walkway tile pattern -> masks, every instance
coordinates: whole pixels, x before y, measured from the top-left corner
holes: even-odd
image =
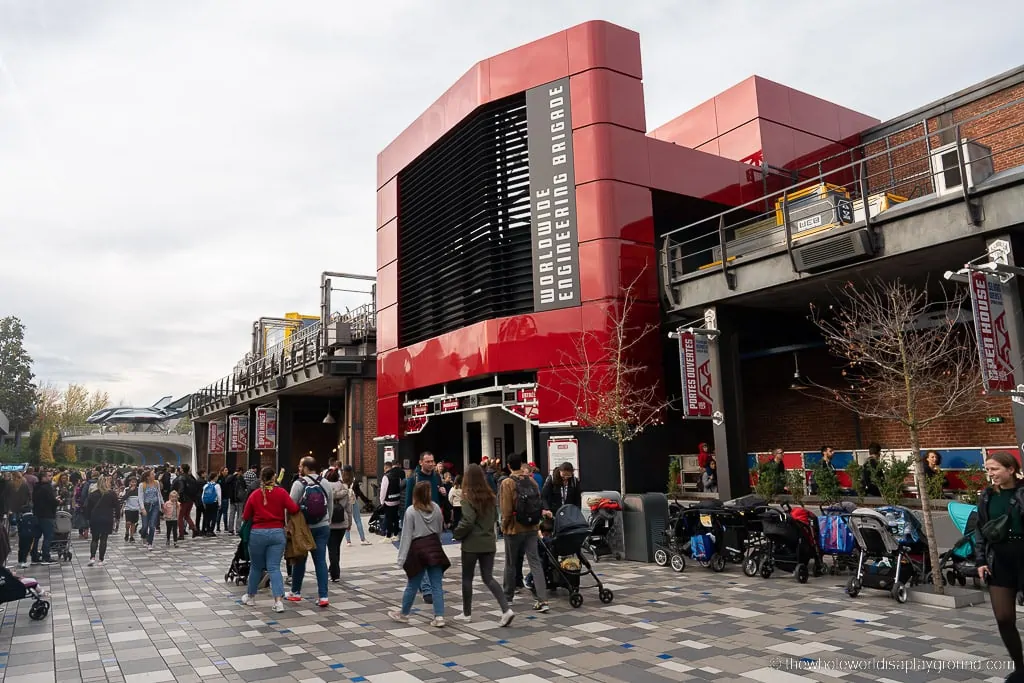
[[[243,589],[222,581],[235,546],[230,538],[190,541],[177,550],[158,549],[150,554],[115,541],[106,568],[86,568],[80,556],[60,567],[35,568],[35,575],[51,592],[53,606],[47,621],[30,622],[28,601],[8,605],[0,626],[0,677],[5,683],[160,682],[205,683],[351,681],[355,683],[664,683],[671,681],[758,681],[765,683],[800,683],[806,681],[1001,681],[1007,671],[812,671],[772,667],[773,663],[849,658],[933,661],[1006,658],[986,605],[957,611],[894,603],[883,591],[866,591],[855,601],[844,596],[839,578],[823,577],[801,587],[790,577],[746,579],[734,566],[719,576],[696,566],[683,573],[632,563],[603,563],[598,566],[616,600],[602,606],[595,591],[585,591],[583,608],[571,610],[563,593],[546,616],[531,612],[525,599],[517,600],[518,616],[510,629],[497,628],[494,601],[477,586],[475,622],[433,629],[425,622],[431,608],[420,603],[410,625],[394,624],[384,614],[399,601],[405,575],[392,565],[364,566],[346,571],[342,585],[331,585],[332,606],[324,611],[307,602],[288,604],[285,614],[273,614],[269,597],[261,595],[256,609],[238,603]],[[445,583],[449,618],[460,604],[456,564]],[[393,555],[389,547],[345,549],[345,553],[377,553],[384,562]]]

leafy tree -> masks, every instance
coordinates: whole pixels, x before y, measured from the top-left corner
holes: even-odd
[[[34,465],[38,465],[40,462],[41,451],[42,447],[43,433],[41,429],[33,429],[30,433],[28,449],[29,457],[29,462]]]
[[[925,476],[928,498],[932,500],[941,500],[945,495],[945,476],[941,473],[927,474]]]
[[[43,431],[40,449],[40,462],[45,465],[52,465],[55,461],[54,448],[58,435],[56,431],[48,428]]]
[[[636,325],[633,316],[636,302],[635,289],[644,271],[621,291],[621,299],[609,308],[604,331],[600,336],[587,331],[577,337],[572,355],[563,353],[555,370],[563,378],[563,384],[575,390],[576,396],[561,396],[575,407],[577,422],[617,444],[621,493],[626,494],[625,445],[653,425],[661,423],[669,404],[661,398],[657,384],[650,381],[648,366],[639,360],[645,348],[657,339],[657,325]]]
[[[824,461],[820,461],[813,470],[814,482],[817,489],[817,494],[820,498],[823,504],[828,505],[834,504],[841,499],[841,490],[837,475],[833,470],[825,465]]]
[[[956,318],[950,316],[933,327],[921,330],[918,321],[937,310],[959,312],[966,298],[962,293],[933,302],[926,291],[912,288],[897,280],[893,282],[876,281],[861,287],[847,282],[837,304],[824,311],[812,308],[812,319],[822,333],[832,354],[845,361],[840,387],[815,386],[820,398],[839,404],[863,418],[892,421],[907,429],[912,454],[920,454],[921,432],[935,421],[953,415],[971,414],[984,408],[984,402],[977,400],[982,387],[978,355],[973,340]],[[922,462],[919,457],[913,457],[914,474],[922,506],[924,524],[932,568],[940,567],[939,554]],[[892,477],[883,477],[889,490],[880,488],[887,501],[899,499],[902,479],[897,483],[892,465],[886,468]],[[943,593],[942,581],[933,581],[936,593]],[[903,462],[904,476],[911,465]]]
[[[771,460],[759,462],[757,468],[758,477],[754,487],[755,493],[769,502],[773,502],[776,498],[778,492],[782,490],[786,482],[782,480],[778,469]]]
[[[864,466],[855,459],[854,457],[844,470],[850,478],[857,498],[858,505],[863,505],[867,494],[867,489],[863,478]]]
[[[793,502],[799,505],[803,504],[806,488],[806,478],[805,471],[801,469],[795,469],[787,472],[787,483],[789,492]]]
[[[670,497],[678,497],[681,492],[681,485],[680,480],[682,471],[681,458],[673,457],[670,456],[668,471],[668,483],[667,492]]]
[[[175,425],[172,431],[176,434],[185,435],[190,434],[192,430],[192,422],[189,416],[186,415],[179,420]]]
[[[899,505],[903,499],[906,479],[911,471],[911,460],[892,457],[880,459],[878,467],[873,471],[873,479],[885,503],[890,506]],[[924,496],[922,496],[922,504],[924,504]]]
[[[35,413],[36,388],[33,382],[32,359],[24,347],[24,325],[17,317],[5,317],[0,320],[0,412],[4,413],[8,419],[16,439],[21,432],[31,426]]]
[[[976,505],[979,497],[980,491],[987,485],[988,481],[987,475],[984,469],[977,464],[973,464],[960,473],[960,478],[964,485],[964,490],[960,495],[961,501],[972,505]]]

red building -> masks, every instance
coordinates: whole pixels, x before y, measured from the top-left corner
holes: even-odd
[[[617,488],[615,445],[577,430],[572,367],[581,365],[580,341],[601,347],[612,332],[609,323],[631,282],[636,300],[630,325],[663,325],[659,286],[660,234],[788,185],[791,172],[859,144],[859,134],[879,121],[755,76],[649,133],[646,121],[639,34],[612,24],[594,20],[476,63],[378,156],[377,227],[377,430],[380,456],[413,462],[425,448],[458,465],[521,450],[545,469],[550,436],[577,437],[581,471],[588,489]],[[650,431],[631,445],[629,489],[664,485],[664,459],[647,454],[677,452],[711,436],[708,423],[691,423],[686,431],[670,416],[666,424]],[[663,334],[652,334],[629,352],[648,369],[645,381],[659,387],[679,372],[676,345]]]

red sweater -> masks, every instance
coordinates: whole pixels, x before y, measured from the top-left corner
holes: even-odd
[[[243,511],[243,520],[251,521],[253,529],[272,529],[283,528],[285,524],[285,511],[291,514],[299,513],[299,507],[284,488],[276,486],[272,490],[258,489],[250,494]],[[264,503],[264,491],[266,491],[266,503]]]

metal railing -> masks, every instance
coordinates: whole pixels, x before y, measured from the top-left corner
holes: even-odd
[[[268,348],[261,358],[249,353],[236,365],[234,371],[201,389],[191,397],[189,409],[194,414],[218,403],[229,401],[231,397],[281,376],[307,369],[320,361],[325,354],[325,336],[321,323],[317,321],[295,332],[285,340]],[[345,312],[332,314],[329,325],[348,324],[353,344],[372,340],[376,333],[376,311],[373,303],[368,303]]]
[[[60,430],[61,438],[99,435],[128,434],[146,434],[163,435],[176,434],[163,423],[154,424],[122,424],[100,425],[87,425],[66,427]]]
[[[980,221],[971,197],[974,187],[986,177],[1024,164],[1024,97],[988,110],[940,129],[933,118],[924,120],[820,161],[786,172],[764,166],[752,166],[747,175],[748,184],[758,181],[766,189],[762,196],[712,216],[668,231],[663,237],[660,256],[663,284],[670,302],[674,300],[672,285],[717,273],[723,274],[730,289],[736,286],[730,268],[745,260],[780,251],[784,246],[797,269],[792,249],[813,236],[872,225],[873,220],[896,204],[939,193],[963,197],[974,225]],[[789,215],[803,191],[818,187],[834,207],[834,221],[808,226]],[[955,153],[955,167],[935,167],[933,157]]]

